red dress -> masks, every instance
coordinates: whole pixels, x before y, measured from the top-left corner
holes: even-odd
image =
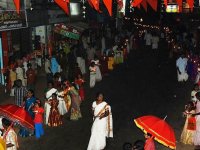
[[[76,83],[79,87],[79,90],[78,90],[80,98],[81,98],[81,101],[83,101],[85,97],[85,91],[83,85],[84,82],[86,82],[82,79],[76,79],[75,81],[75,85]]]
[[[51,106],[49,117],[48,121],[48,125],[52,127],[55,127],[61,125],[62,123],[61,117],[58,109],[58,105],[59,101],[55,99],[51,99],[50,101],[49,99],[49,102]]]

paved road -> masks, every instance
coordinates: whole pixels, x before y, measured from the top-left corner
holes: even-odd
[[[81,120],[73,122],[68,119],[68,115],[64,116],[64,126],[53,128],[45,127],[45,136],[38,140],[33,137],[22,139],[20,137],[20,150],[86,150],[90,135],[90,131],[92,123],[92,116],[90,112],[91,104],[93,101],[97,91],[101,91],[105,93],[105,99],[112,107],[114,127],[114,139],[110,140],[106,149],[109,150],[121,150],[124,142],[133,142],[138,139],[144,139],[142,131],[137,128],[133,123],[133,119],[143,115],[152,114],[163,118],[167,115],[166,121],[175,129],[177,140],[177,150],[192,150],[193,146],[186,146],[178,142],[184,122],[184,118],[181,115],[185,104],[189,98],[191,87],[191,83],[179,84],[176,81],[175,61],[174,60],[163,63],[160,69],[157,68],[157,63],[156,59],[152,53],[146,49],[142,48],[140,51],[131,53],[127,66],[124,64],[116,67],[114,71],[108,76],[104,78],[102,82],[98,83],[94,89],[89,89],[88,85],[86,85],[87,92],[86,93],[86,101],[82,103],[81,109],[83,116]],[[45,76],[40,76],[36,85],[37,87],[36,95],[41,98],[43,97],[43,93],[41,89],[45,87]],[[166,150],[168,149],[156,142],[157,150]],[[164,49],[164,46],[159,49]]]

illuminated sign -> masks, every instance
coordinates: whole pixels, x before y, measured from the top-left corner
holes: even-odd
[[[167,5],[166,12],[169,13],[178,13],[179,12],[179,8],[178,5],[174,4],[170,4],[172,5]]]
[[[70,15],[72,16],[76,16],[80,15],[81,11],[80,13],[80,3],[70,3]]]

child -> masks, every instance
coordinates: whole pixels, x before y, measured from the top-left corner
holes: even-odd
[[[146,139],[144,147],[144,150],[155,150],[155,144],[153,138],[153,136],[149,133],[148,133],[144,135]]]
[[[193,139],[195,130],[196,129],[192,127],[193,125],[191,123],[191,119],[195,120],[194,119],[196,118],[192,117],[192,114],[195,114],[195,109],[194,105],[192,101],[191,101],[186,105],[185,112],[183,113],[186,117],[186,119],[184,127],[181,135],[181,139],[180,141],[185,144],[190,144],[192,145],[193,143]]]
[[[51,105],[50,112],[48,120],[48,125],[52,127],[55,127],[61,125],[62,123],[61,117],[59,112],[58,107],[59,101],[57,99],[57,94],[53,93],[52,95],[52,99],[51,99],[47,102]]]
[[[43,116],[44,110],[41,106],[41,104],[40,100],[36,100],[34,107],[33,113],[34,111],[35,115],[34,119],[35,129],[35,135],[38,140],[42,135],[44,135],[43,124],[42,126],[43,120]]]
[[[60,115],[62,116],[67,113],[67,109],[66,104],[64,100],[65,93],[65,89],[63,88],[65,88],[62,84],[62,88],[58,91],[57,100],[59,101],[58,108]]]
[[[81,101],[83,101],[85,97],[85,93],[83,85],[85,81],[83,79],[80,73],[77,78],[75,80],[75,84],[78,85],[78,89],[79,95],[81,99]]]

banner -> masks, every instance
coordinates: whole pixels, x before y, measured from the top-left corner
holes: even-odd
[[[63,24],[55,24],[54,27],[54,32],[62,35],[66,37],[71,38],[77,40],[80,38],[80,34],[81,34],[78,30],[72,27],[69,27]]]
[[[27,27],[27,23],[25,11],[20,11],[20,12],[19,16],[16,12],[17,11],[0,11],[0,31],[10,30],[14,29],[18,29]]]

